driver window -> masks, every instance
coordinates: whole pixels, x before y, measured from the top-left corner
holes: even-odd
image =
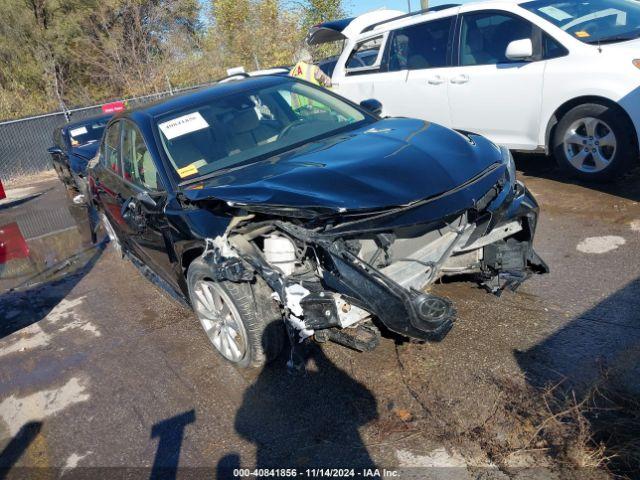
[[[463,18],[461,33],[460,60],[462,66],[485,65],[512,63],[505,55],[507,47],[512,41],[524,39],[532,39],[533,31],[533,24],[519,17],[498,13],[479,13],[466,15]]]
[[[158,190],[157,169],[149,151],[146,147],[143,137],[139,130],[132,123],[126,122],[123,125],[123,132],[122,155],[124,178],[142,188],[148,190]]]
[[[117,122],[110,125],[105,136],[103,160],[105,167],[117,174],[120,174],[119,150],[120,136],[120,122]]]
[[[375,66],[381,48],[383,43],[383,36],[380,36],[359,42],[352,52],[346,64],[346,69],[354,69],[371,67]]]

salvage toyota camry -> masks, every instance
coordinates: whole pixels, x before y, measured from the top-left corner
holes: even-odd
[[[237,80],[123,114],[110,121],[90,174],[93,198],[114,241],[155,282],[191,305],[213,345],[227,360],[243,366],[258,366],[278,355],[288,338],[294,369],[305,339],[332,341],[362,352],[376,347],[382,331],[424,341],[440,341],[452,327],[456,313],[451,301],[429,292],[426,287],[444,276],[471,274],[491,292],[514,289],[531,274],[548,271],[532,247],[538,214],[537,202],[516,177],[512,155],[482,137],[414,119],[377,117],[381,105],[373,100],[357,105],[303,81],[275,75]]]

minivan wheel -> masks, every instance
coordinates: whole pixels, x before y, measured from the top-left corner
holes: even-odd
[[[554,152],[560,167],[568,173],[578,178],[589,181],[611,181],[628,171],[634,160],[638,158],[638,151],[635,141],[635,133],[633,127],[624,115],[619,109],[599,104],[584,104],[571,109],[560,121],[555,129],[554,142]]]
[[[242,367],[260,367],[278,357],[284,345],[285,337],[284,323],[280,311],[271,298],[269,288],[259,279],[253,284],[224,281],[220,282],[213,281],[211,267],[199,258],[188,267],[187,282],[192,307],[213,347],[228,361]]]

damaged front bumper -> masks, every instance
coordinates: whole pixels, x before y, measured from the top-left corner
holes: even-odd
[[[297,331],[301,340],[313,335],[320,340],[331,339],[357,350],[368,350],[378,342],[367,333],[375,331],[374,323],[379,322],[388,330],[409,338],[425,341],[439,341],[451,330],[456,313],[453,304],[447,299],[424,291],[425,287],[444,276],[473,273],[482,285],[497,295],[506,288],[514,290],[533,273],[547,273],[548,268],[535,252],[532,246],[538,215],[538,204],[522,183],[499,182],[471,207],[448,217],[419,222],[411,219],[424,218],[433,208],[430,202],[341,223],[331,228],[312,228],[280,219],[246,224],[236,232],[229,232],[228,241],[247,269],[261,276],[274,291],[284,310],[289,329]],[[296,260],[299,272],[286,275],[261,249],[258,239],[266,235],[281,235],[303,252]],[[214,260],[221,277],[234,281],[246,277],[236,259],[225,260],[218,257]],[[345,333],[365,325],[364,340],[355,335],[345,337]]]

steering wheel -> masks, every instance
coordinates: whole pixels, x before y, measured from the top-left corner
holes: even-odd
[[[355,55],[351,58],[350,62],[351,60],[355,60],[359,64],[356,68],[361,67],[365,67],[367,66],[365,62],[359,56]],[[350,68],[354,68],[355,67],[352,67]]]
[[[299,118],[288,125],[282,130],[278,136],[278,139],[284,138],[287,134],[288,135],[291,130],[300,126],[304,123],[304,119]]]

